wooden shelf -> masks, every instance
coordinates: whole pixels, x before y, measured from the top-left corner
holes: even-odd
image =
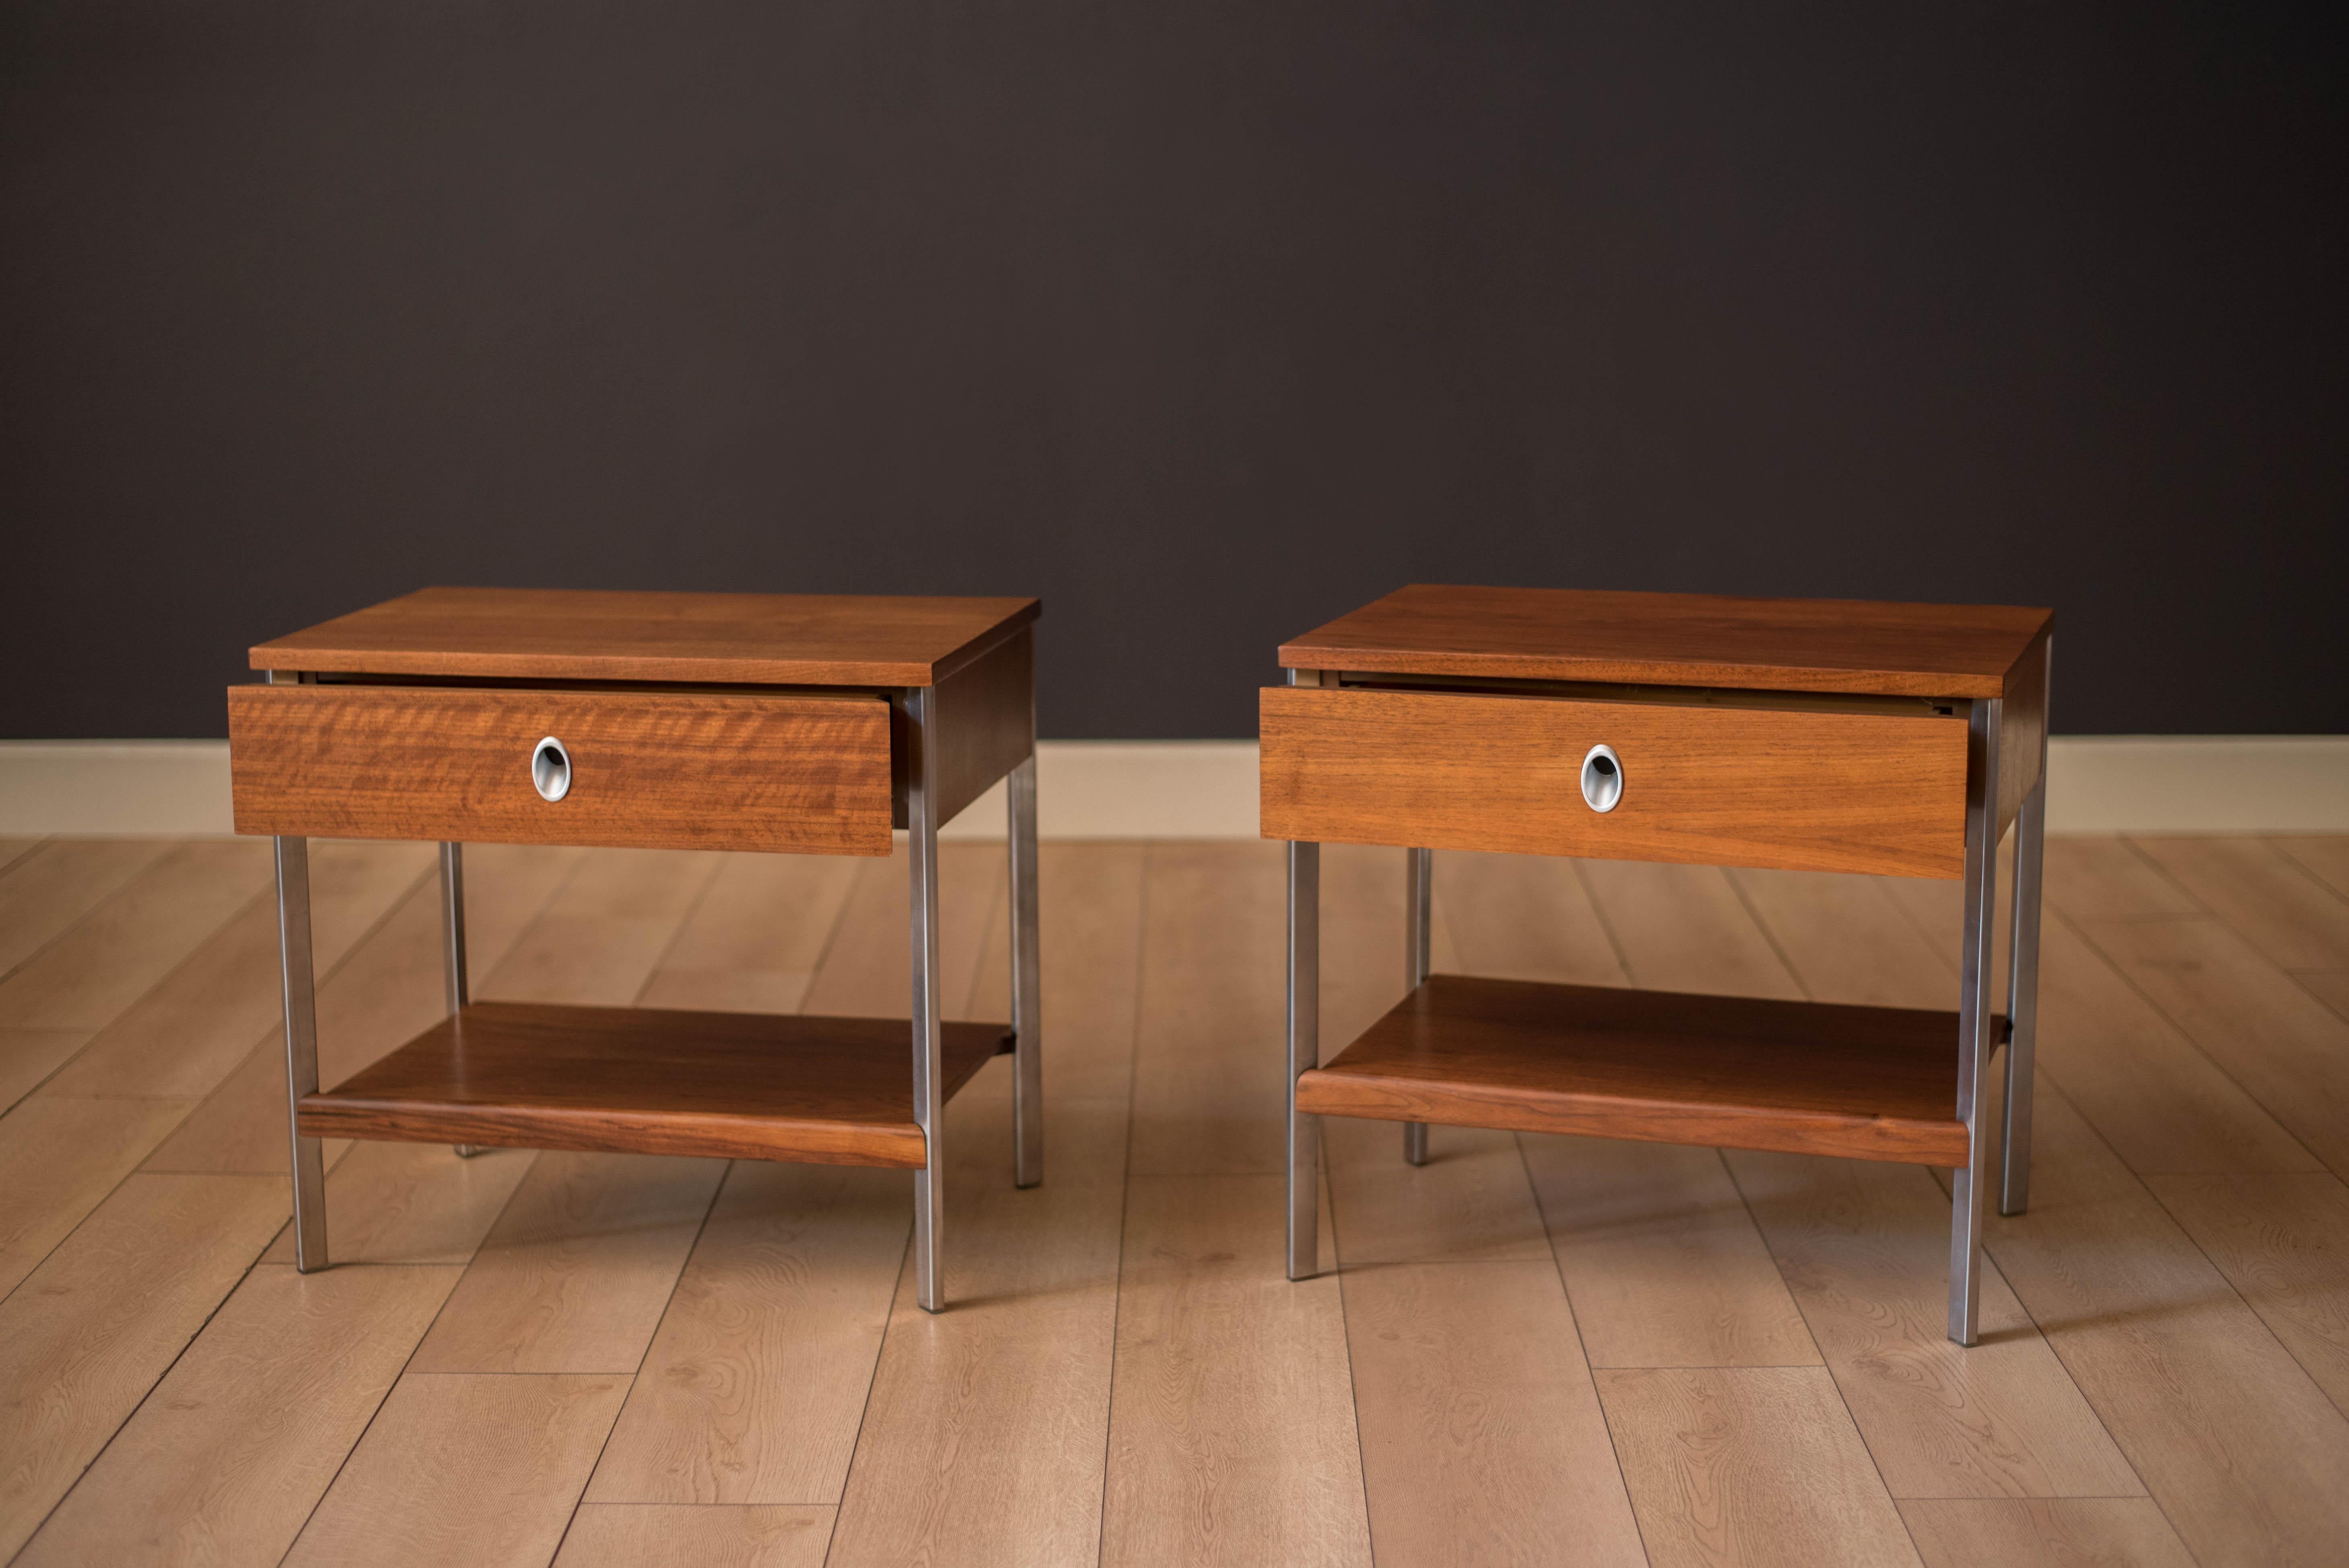
[[[714,1156],[920,1169],[926,1161],[926,1141],[912,1117],[910,1029],[905,1021],[479,1002],[333,1088],[300,1100],[302,1136]],[[1011,1049],[1012,1035],[1003,1024],[947,1023],[943,1030],[944,1095],[950,1099],[992,1055]]]
[[[1956,1013],[1868,1007],[1433,975],[1328,1065],[1299,1076],[1298,1109],[1321,1114],[1831,1155],[1952,1167],[1968,1159],[1967,1130],[1955,1110],[1958,1024]],[[2003,1020],[1993,1020],[1992,1039],[2003,1037]]]

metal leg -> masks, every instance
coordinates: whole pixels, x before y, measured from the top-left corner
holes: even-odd
[[[1991,1036],[1991,976],[1997,853],[1999,752],[2002,704],[1999,699],[1977,699],[1971,710],[1970,789],[1967,815],[1957,1110],[1969,1133],[1969,1162],[1953,1172],[1949,1336],[1963,1346],[1976,1344],[1982,1207],[1989,1171],[1990,1140],[1983,1118],[1989,1062],[1995,1044]]]
[[[1012,904],[1012,1007],[1015,1041],[1013,1111],[1015,1147],[1015,1184],[1023,1189],[1041,1182],[1043,1167],[1043,1119],[1040,1047],[1040,976],[1037,847],[1036,759],[1032,752],[1009,774],[1009,849]]]
[[[912,984],[911,1020],[913,1112],[926,1139],[926,1166],[916,1174],[915,1252],[916,1301],[923,1309],[936,1314],[945,1306],[939,1248],[943,1214],[943,1109],[939,975],[936,755],[934,744],[935,687],[914,687],[905,692],[909,751],[906,797],[910,871]]]
[[[296,1270],[306,1274],[327,1266],[322,1147],[320,1140],[302,1136],[298,1118],[299,1099],[319,1088],[306,840],[299,837],[280,837],[274,841],[280,934],[293,1198],[293,1222]]]
[[[2012,948],[2008,1010],[2011,1025],[2006,1057],[2000,1212],[2009,1215],[2023,1213],[2029,1201],[2038,962],[2040,941],[2045,790],[2045,724],[2042,722],[2039,779],[2021,804],[2016,820],[2015,882],[2011,929]],[[2052,688],[2052,636],[2042,658]],[[2052,689],[2042,697],[2042,715],[2045,715]]]
[[[440,900],[446,1008],[452,1019],[470,1001],[466,940],[461,844],[446,841],[440,845]],[[455,1154],[469,1158],[485,1151],[487,1146],[453,1144]]]
[[[1318,1118],[1298,1111],[1295,1083],[1301,1073],[1318,1066],[1319,908],[1319,843],[1291,841],[1288,846],[1288,979],[1287,1009],[1288,1087],[1287,1171],[1288,1223],[1287,1227],[1288,1274],[1292,1281],[1311,1276],[1318,1269]]]
[[[1427,978],[1432,966],[1432,849],[1415,848],[1406,851],[1405,976],[1407,991],[1414,989]],[[1413,1166],[1425,1165],[1428,1156],[1428,1128],[1424,1122],[1403,1123],[1403,1156]]]

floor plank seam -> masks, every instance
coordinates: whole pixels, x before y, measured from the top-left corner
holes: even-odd
[[[2051,1086],[2096,1141],[2100,1144],[2117,1167],[2136,1184],[2139,1191],[2152,1199],[2157,1208],[2178,1231],[2218,1276],[2222,1285],[2274,1341],[2275,1337],[2272,1330],[2241,1295],[2233,1284],[2208,1255],[2199,1243],[2175,1219],[2147,1183],[2133,1171],[2106,1137],[2058,1086]],[[2115,1430],[2106,1410],[2081,1383],[2077,1371],[2065,1357],[2059,1336],[2050,1336],[2042,1329],[2042,1337],[2059,1362],[2106,1432],[2117,1452],[2145,1490],[2145,1496],[2155,1503],[2178,1541],[2192,1553],[2185,1532],[2171,1515],[2168,1505],[2146,1478],[2142,1470]],[[1999,1265],[2002,1279],[2008,1279],[2009,1288],[2024,1309],[2037,1322],[2021,1291],[2006,1274],[2003,1265]],[[1986,1235],[1982,1248],[1995,1266],[1998,1261],[1991,1241]],[[2306,1376],[2305,1368],[2286,1350],[2288,1363]]]
[[[50,1508],[43,1512],[41,1522],[26,1536],[24,1544],[11,1561],[31,1547],[36,1537],[98,1464],[202,1336],[226,1304],[244,1284],[274,1240],[274,1233],[207,1311],[202,1320],[120,1420]],[[120,1181],[108,1195],[120,1189]]]
[[[1123,1266],[1133,1179],[1134,1127],[1139,1091],[1142,1021],[1146,1010],[1147,959],[1154,847],[1144,845],[1140,866],[1133,980],[1133,1005],[1129,1017],[1126,1055],[1128,1080],[1117,1252],[1112,1277],[1113,1283],[1108,1379],[1102,1408],[1101,1483],[1096,1524],[1096,1568],[1102,1568],[1105,1556],[1112,1444],[1115,1410],[1118,1332],[1122,1322]]]
[[[627,1375],[629,1386],[614,1412],[613,1419],[598,1447],[596,1456],[583,1474],[580,1488],[549,1558],[550,1563],[559,1557],[564,1545],[575,1523],[579,1511],[608,1449],[611,1438],[617,1429],[636,1384],[640,1377],[653,1345],[657,1341],[661,1326],[674,1304],[677,1293],[706,1232],[709,1219],[727,1185],[731,1181],[741,1161],[730,1161],[719,1181],[713,1188],[703,1215],[698,1224],[694,1239],[686,1249],[676,1276],[672,1278],[670,1295],[665,1299],[661,1314],[655,1317],[652,1330],[647,1336],[636,1367]],[[657,962],[651,974],[657,975],[660,966]],[[645,985],[647,988],[653,981],[649,975]],[[692,913],[689,908],[685,919],[689,922]],[[677,935],[673,933],[670,946],[674,946]],[[678,930],[681,934],[685,922],[681,921]],[[664,960],[668,950],[664,949]]]
[[[457,1282],[442,1298],[429,1320],[411,1346],[398,1372],[386,1383],[384,1391],[330,1476],[277,1560],[281,1568],[285,1559],[291,1555],[349,1463],[350,1459],[363,1444],[392,1393],[403,1380],[411,1375],[409,1370],[417,1355],[455,1297],[472,1264],[473,1259],[470,1257],[461,1267]],[[519,1181],[483,1233],[484,1238],[495,1229],[496,1222],[512,1205],[523,1184]],[[533,922],[544,911],[543,905],[533,917]],[[473,1253],[477,1257],[481,1243],[477,1242]]]
[[[2142,835],[2124,834],[2119,836],[2121,843],[2137,861],[2152,872],[2156,877],[2183,897],[2205,915],[2214,915],[2218,913],[2146,850],[2140,841]]]
[[[51,947],[113,902],[143,877],[148,868],[144,868],[67,923],[0,975],[0,984],[4,984],[37,959]],[[13,875],[42,851],[59,841],[50,838],[38,848],[18,858],[5,868],[6,874]]]
[[[73,1053],[58,1063],[26,1092],[17,1103],[39,1094],[41,1089],[79,1061],[105,1035],[115,1023],[130,1013],[150,995],[163,986],[213,940],[265,899],[274,903],[274,891],[264,891],[231,913],[191,946],[181,960],[159,975],[150,985],[125,1002],[103,1023],[92,1029],[88,1038]],[[62,940],[85,921],[94,916],[108,904],[135,885],[140,879],[135,878],[58,934],[57,940]],[[282,1028],[282,1021],[269,1031],[273,1035]],[[205,1093],[194,1097],[200,1103],[210,1092],[208,1088]],[[394,908],[406,900],[404,895],[393,902]],[[38,954],[27,957],[26,963],[30,964]],[[139,1097],[108,1097],[112,1098],[142,1098]],[[325,984],[323,976],[317,984]],[[339,961],[335,968],[342,967]],[[372,926],[367,934],[372,935]]]
[[[1613,1422],[1608,1417],[1592,1365],[1563,1268],[1557,1258],[1554,1233],[1541,1199],[1541,1190],[1531,1167],[1522,1134],[1511,1135],[1542,1231],[1575,1344],[1591,1387],[1591,1395],[1608,1435],[1609,1453],[1616,1464],[1618,1483],[1622,1491],[1645,1560],[1652,1565],[1656,1558],[1632,1494]]]
[[[1775,955],[1783,970],[1807,1002],[1819,1000],[1813,988],[1794,962],[1778,935],[1755,904],[1744,880],[1731,871],[1723,873],[1749,919]]]
[[[901,1254],[899,1271],[892,1289],[890,1304],[875,1349],[854,1436],[852,1439],[850,1460],[832,1507],[832,1516],[823,1561],[828,1564],[838,1540],[839,1521],[854,1481],[858,1459],[864,1445],[865,1425],[870,1418],[872,1399],[895,1316],[896,1296],[904,1288],[911,1260],[914,1238],[910,1224]]]
[[[838,1538],[839,1522],[854,1473],[857,1452],[862,1444],[864,1432],[895,1312],[895,1295],[902,1284],[914,1242],[910,1223],[905,1243],[901,1252],[899,1271],[892,1288],[889,1308],[885,1312],[881,1336],[876,1344],[872,1371],[860,1409],[856,1433],[851,1438],[849,1468],[843,1472],[840,1491],[833,1502],[822,1562],[828,1563]],[[802,989],[800,1006],[793,1011],[804,1011],[805,999],[813,991],[846,924],[854,892],[854,879],[843,894],[816,955],[809,965],[807,985]]]
[[[669,959],[714,886],[725,861],[714,855],[707,872],[670,931],[658,954],[646,971],[645,975],[630,999],[629,1006],[642,1007],[645,996],[659,978]]]
[[[2301,835],[2261,835],[2291,866],[2334,898],[2349,904],[2349,892],[2334,885],[2313,866],[2292,849],[2292,842]]]
[[[1370,1469],[1361,1431],[1361,1399],[1354,1371],[1344,1263],[1336,1247],[1338,1225],[1337,1183],[1328,1163],[1328,1152],[1325,1140],[1316,1140],[1321,1143],[1317,1162],[1316,1182],[1328,1182],[1333,1249],[1333,1274],[1339,1296],[1340,1340],[1346,1354],[1349,1398],[1356,1434],[1358,1475],[1361,1486],[1365,1538],[1373,1568],[1378,1562],[1377,1528],[1368,1492]]]
[[[1622,941],[1588,881],[1579,859],[1569,858],[1565,862],[1592,912],[1625,983],[1635,987],[1639,985]]]
[[[2240,1289],[2210,1255],[2178,1213],[2171,1210],[2159,1192],[2140,1179],[2140,1182],[2169,1222],[2196,1246],[2198,1251],[2224,1281],[2295,1367],[2299,1369],[2345,1420],[2349,1420],[2349,1409],[2316,1377],[2313,1368],[2282,1338],[2265,1315],[2242,1295]],[[2333,1178],[2338,1184],[2343,1179],[2336,1175]],[[2333,1174],[2328,1171],[2305,1174]]]
[[[1802,1317],[1816,1350],[1819,1352],[1821,1364],[1826,1371],[1864,1450],[1868,1453],[1887,1495],[1893,1502],[1895,1514],[1899,1517],[1914,1553],[1923,1561],[1922,1544],[1917,1540],[1914,1529],[1906,1511],[1899,1506],[1901,1500],[1890,1485],[1889,1479],[1884,1472],[1882,1460],[1858,1420],[1848,1393],[1832,1361],[1826,1357],[1818,1343],[1819,1334],[1793,1284],[1785,1278],[1784,1266],[1775,1249],[1771,1246],[1766,1230],[1759,1224],[1758,1216],[1754,1212],[1750,1196],[1744,1191],[1725,1154],[1716,1151],[1723,1169],[1747,1213],[1749,1222],[1763,1243],[1764,1248],[1797,1312]],[[2070,1367],[2063,1362],[2060,1356],[2055,1358],[2084,1406],[2095,1418],[2099,1429],[2137,1479],[2141,1489],[2144,1485],[2144,1479],[2114,1436],[2104,1414],[2087,1398],[2085,1391],[2079,1387],[2077,1377]],[[1810,986],[1785,953],[1769,923],[1748,900],[1747,906],[1749,913],[1775,950],[1806,996],[1814,996]],[[2042,1326],[2022,1296],[2001,1270],[1999,1275],[2022,1309],[2033,1335],[2037,1336],[2044,1346],[2048,1343]],[[1942,951],[1939,944],[1931,944],[1935,952]],[[1997,1266],[1994,1257],[1987,1260],[1993,1268]],[[1740,882],[1740,893],[1744,897],[1744,890]],[[1739,880],[1732,877],[1733,883]]]
[[[2198,1037],[2140,985],[2090,934],[2085,925],[2058,908],[2054,912],[2056,917],[2102,965],[2137,997],[2219,1076],[2237,1089],[2273,1124],[2277,1131],[2290,1140],[2319,1168],[2332,1172],[2338,1178],[2349,1180],[2302,1140],[2267,1103],[2204,1046]],[[2141,1179],[2140,1173],[2124,1158],[2084,1110],[2080,1114],[2126,1171]]]

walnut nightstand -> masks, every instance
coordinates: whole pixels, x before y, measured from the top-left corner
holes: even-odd
[[[1015,1055],[1015,1181],[1040,1181],[1042,1155],[1032,655],[1036,600],[440,589],[419,592],[253,648],[271,684],[229,688],[235,829],[275,837],[298,1267],[326,1264],[320,1140],[331,1137],[626,1151],[901,1167],[916,1171],[916,1294],[926,1310],[942,1308],[943,1105],[994,1054]],[[468,998],[460,845],[464,841],[887,856],[895,826],[909,832],[913,976],[910,1022],[480,1002]],[[448,1019],[332,1089],[318,1085],[306,856],[310,836],[440,840]],[[936,830],[1008,774],[1013,912],[1011,1026],[941,1022]]]
[[[1421,1162],[1429,1122],[1844,1156],[1948,1167],[1954,1171],[1949,1334],[1975,1343],[1982,1217],[1992,1149],[2002,1149],[2001,1212],[2021,1212],[2027,1196],[2052,614],[2035,609],[1413,585],[1282,646],[1289,684],[1260,694],[1262,833],[1288,843],[1288,1274],[1313,1273],[1319,1114],[1403,1121],[1405,1159]],[[1532,984],[1429,974],[1432,851],[1436,848],[1957,879],[1964,883],[1961,982],[1954,1013]],[[1323,841],[1400,846],[1408,851],[1406,997],[1326,1066],[1318,1047],[1319,845]],[[1996,844],[2016,824],[2009,1018],[1991,1013]],[[2003,1129],[1986,1127],[1987,1073],[1999,1048],[2007,1050]]]

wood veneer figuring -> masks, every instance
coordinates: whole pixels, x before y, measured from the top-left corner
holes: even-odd
[[[1957,1030],[1955,1014],[1433,975],[1331,1062],[1299,1077],[1296,1103],[1301,1112],[1810,1153],[1947,1166],[1967,1157],[1966,1127],[1958,1119],[1949,1042]]]
[[[1412,584],[1281,645],[1278,663],[1288,668],[1730,687],[1748,689],[1961,697],[2002,697],[2016,686],[2025,655],[2052,626],[2053,612],[2035,608],[1755,598],[1577,590]]]
[[[332,1089],[305,1096],[300,1103],[301,1135],[760,1159],[921,1169],[926,1161],[924,1136],[911,1118],[911,1064],[902,1021],[477,1002]],[[948,1098],[1011,1041],[1004,1025],[949,1022],[943,1026],[944,1091]]]
[[[890,851],[892,753],[890,705],[873,694],[751,695],[271,684],[228,688],[233,790],[238,833],[879,855]],[[569,788],[559,800],[543,799],[533,780],[533,756],[543,737],[556,737],[568,753]]]
[[[1040,614],[1039,601],[1022,598],[659,593],[430,587],[254,646],[250,652],[253,669],[537,679],[895,686],[930,686]]]
[[[1261,817],[1265,835],[1283,839],[1953,878],[1963,872],[1968,733],[1963,718],[1751,710],[1454,693],[1278,686],[1260,691]],[[1586,806],[1578,781],[1586,750],[1603,742],[1619,753],[1626,786],[1620,806],[1603,814]]]

